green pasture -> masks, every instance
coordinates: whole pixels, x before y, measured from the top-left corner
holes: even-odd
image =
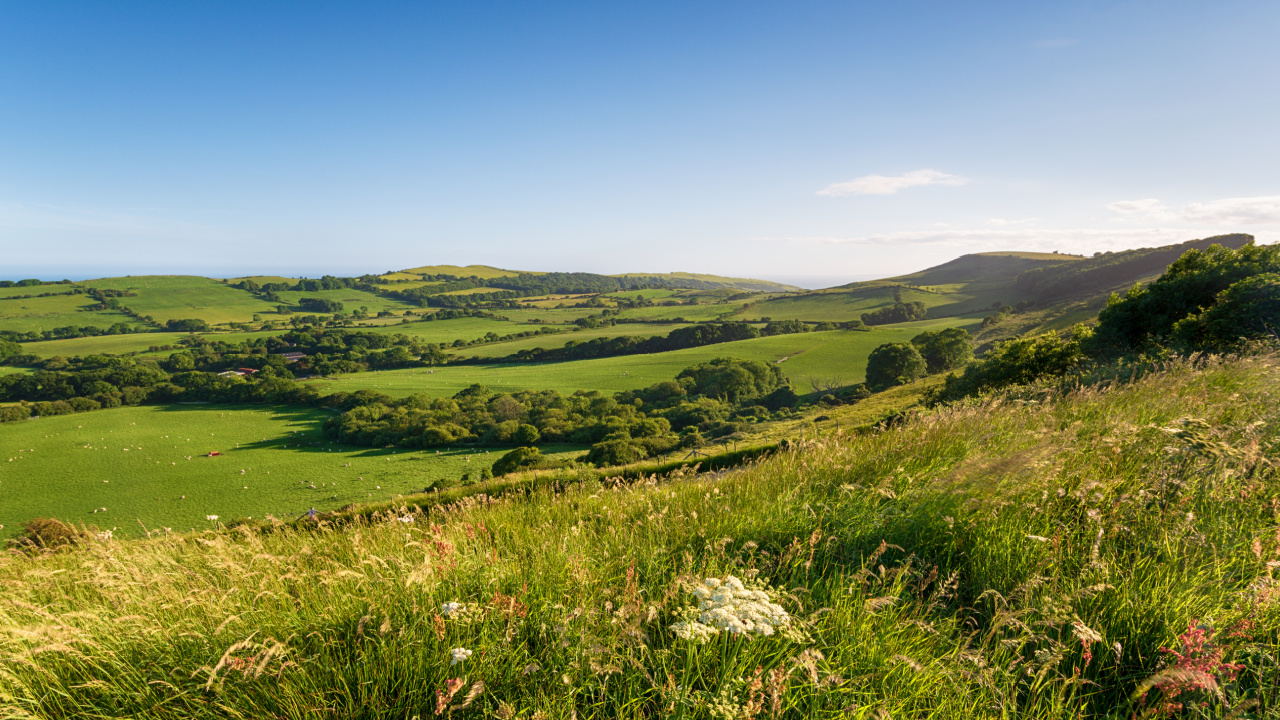
[[[417,321],[406,324],[399,323],[380,327],[361,328],[365,331],[381,334],[403,334],[416,339],[421,343],[450,344],[456,340],[470,341],[480,339],[490,332],[496,333],[500,336],[527,330],[536,330],[537,326],[523,325],[500,319],[479,317],[466,317],[446,320]]]
[[[97,300],[86,294],[67,294],[47,297],[4,299],[0,301],[0,330],[20,332],[40,332],[68,326],[106,328],[121,322],[134,327],[144,327],[130,316],[114,311],[90,311],[85,308],[98,304]]]
[[[73,286],[69,285],[53,284],[55,285],[27,286],[17,286],[0,288],[0,299],[15,298],[30,295],[38,295],[46,293],[55,293],[64,294],[69,293]]]
[[[170,345],[177,346],[187,333],[158,332],[76,338],[28,343],[22,344],[23,352],[45,358],[57,356],[68,357],[104,354],[115,355],[146,352],[152,347]]]
[[[670,289],[664,289],[655,288],[649,289],[621,291],[607,294],[605,298],[637,298],[642,297],[650,299],[668,298],[676,295],[678,291]]]
[[[296,307],[303,298],[320,298],[340,302],[344,305],[343,313],[348,314],[361,307],[366,307],[371,314],[384,310],[401,311],[417,307],[365,291],[347,288],[343,289],[314,291],[280,291],[276,293],[284,303]],[[299,310],[304,314],[313,314],[308,310]]]
[[[582,330],[530,337],[504,342],[492,343],[465,349],[459,349],[458,354],[469,357],[502,357],[513,354],[519,351],[537,348],[549,349],[562,347],[572,341],[581,343],[600,338],[627,336],[648,337],[665,335],[678,328],[687,327],[687,324],[670,324],[652,325],[635,323],[637,324],[620,324],[615,326],[590,330]]]
[[[32,372],[32,370],[24,367],[0,366],[0,376],[14,374],[20,374]]]
[[[693,322],[719,319],[723,315],[741,310],[743,303],[739,302],[731,303],[712,303],[689,305],[644,307],[623,310],[620,316],[629,319],[652,320],[670,320],[678,318]]]
[[[275,304],[269,303],[246,291],[237,289],[216,279],[194,276],[154,276],[107,278],[88,281],[81,284],[91,287],[127,290],[137,293],[136,297],[120,298],[120,302],[142,315],[149,315],[161,324],[173,319],[201,319],[211,324],[250,321],[255,313],[275,313]]]
[[[328,414],[311,408],[246,405],[182,405],[132,407],[0,424],[0,538],[14,536],[23,521],[35,516],[50,516],[137,536],[146,528],[170,527],[184,530],[211,526],[206,514],[228,520],[239,517],[296,517],[313,507],[324,512],[355,502],[382,500],[421,489],[442,478],[456,480],[468,472],[477,479],[481,469],[501,457],[502,449],[453,449],[422,451],[359,448],[331,443],[323,437],[319,425]],[[569,458],[582,452],[582,447],[547,446],[543,449]],[[221,457],[206,457],[211,450],[223,453]]]
[[[600,308],[571,308],[540,307],[524,309],[503,309],[497,312],[503,317],[515,322],[526,323],[536,319],[548,324],[570,324],[579,319],[599,314]],[[566,306],[574,301],[565,301]]]
[[[645,387],[672,378],[688,366],[719,357],[734,357],[778,363],[800,392],[809,392],[811,382],[859,383],[863,380],[867,356],[882,343],[904,341],[923,330],[972,325],[972,321],[952,318],[882,327],[869,332],[833,331],[775,336],[660,353],[545,364],[466,365],[366,372],[308,382],[323,393],[369,389],[399,397],[421,392],[433,396],[450,396],[476,382],[501,392],[550,389],[566,394],[581,390],[598,390],[608,393]]]

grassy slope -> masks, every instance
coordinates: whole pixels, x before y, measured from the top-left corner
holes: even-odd
[[[524,338],[506,342],[493,343],[471,348],[461,348],[455,351],[459,355],[467,357],[482,357],[491,358],[508,356],[522,350],[538,348],[549,349],[562,347],[571,341],[581,343],[600,338],[627,336],[647,337],[664,336],[676,329],[688,326],[683,324],[669,324],[653,325],[634,323],[629,323],[592,330],[582,330]],[[530,326],[516,326],[521,330],[536,329]]]
[[[129,290],[138,293],[136,297],[121,298],[120,302],[142,315],[149,315],[162,324],[172,319],[200,318],[211,324],[250,321],[254,313],[273,313],[276,307],[246,291],[237,289],[210,278],[191,276],[141,276],[137,277],[107,278],[87,281],[81,284],[91,287]]]
[[[111,311],[88,311],[83,308],[98,304],[96,300],[86,294],[45,296],[44,298],[0,299],[0,330],[23,332],[38,332],[66,326],[89,326],[106,328],[118,322],[134,327],[142,327],[141,323],[122,313]],[[34,288],[22,288],[29,291]]]
[[[457,480],[466,471],[475,477],[502,454],[495,450],[458,450],[412,452],[345,446],[325,441],[318,426],[328,414],[307,408],[211,405],[207,406],[133,407],[5,424],[0,430],[0,526],[0,538],[13,537],[22,521],[35,516],[52,516],[77,523],[93,523],[127,535],[140,535],[143,527],[206,527],[205,514],[216,514],[224,518],[277,516],[296,517],[312,506],[327,511],[356,501],[371,501],[418,490],[442,478]],[[223,452],[223,457],[200,457],[211,450]],[[557,452],[557,446],[547,446],[546,452]],[[569,448],[573,456],[584,449]],[[92,512],[106,506],[106,513]]]
[[[176,535],[145,542],[98,541],[70,554],[0,559],[0,583],[11,602],[0,607],[1,702],[13,713],[49,717],[428,717],[448,679],[461,679],[454,716],[471,688],[471,714],[507,717],[725,717],[758,702],[757,718],[1125,718],[1161,702],[1158,688],[1143,702],[1131,698],[1197,619],[1211,625],[1225,660],[1243,665],[1239,681],[1225,687],[1225,701],[1258,700],[1252,716],[1274,717],[1280,698],[1275,678],[1280,614],[1273,564],[1280,559],[1277,471],[1268,458],[1280,440],[1275,358],[1193,370],[1184,364],[1117,390],[1085,392],[1052,404],[989,404],[944,412],[883,433],[825,438],[736,472],[653,485],[568,487],[502,502],[470,501],[357,527]],[[671,631],[696,579],[732,574],[789,589],[780,601],[808,636],[716,639],[704,647],[677,639]],[[1209,440],[1236,453],[1217,457],[1161,429],[1188,415],[1206,420]],[[1211,693],[1188,691],[1177,699],[1205,704],[1202,717],[1229,714]],[[453,600],[475,609],[466,620],[439,618],[438,607]],[[450,647],[475,651],[461,666],[449,665]]]
[[[783,372],[804,391],[810,378],[842,381],[845,385],[862,381],[867,356],[878,344],[907,340],[917,332],[964,323],[956,318],[877,328],[871,332],[837,331],[768,337],[648,355],[637,355],[537,365],[480,365],[406,369],[360,373],[311,382],[322,392],[353,391],[368,388],[397,397],[421,392],[434,396],[450,396],[475,382],[503,391],[553,389],[566,394],[582,389],[596,389],[609,392],[640,388],[673,377],[687,366],[719,357],[736,357],[773,362],[782,361]]]
[[[70,357],[78,355],[108,354],[117,355],[146,351],[153,346],[177,345],[188,333],[144,333],[65,339],[22,344],[23,352],[45,358],[56,356]],[[215,334],[208,337],[219,337]]]
[[[784,292],[800,290],[798,287],[770,281],[755,279],[729,277],[706,274],[678,272],[668,273],[628,273],[613,275],[611,277],[683,280],[693,280],[725,287],[748,290],[775,292]]]
[[[401,311],[416,308],[416,306],[388,299],[375,294],[359,290],[346,288],[338,290],[328,290],[307,292],[287,291],[281,291],[277,294],[285,304],[296,306],[302,298],[319,298],[337,301],[342,303],[344,307],[342,312],[348,314],[361,307],[367,307],[370,313],[376,313],[383,310]],[[312,314],[306,310],[298,310],[299,313]]]

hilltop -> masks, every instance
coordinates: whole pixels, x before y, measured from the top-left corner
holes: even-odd
[[[910,274],[772,298],[754,305],[743,318],[768,317],[775,319],[837,320],[855,317],[903,303],[920,303],[932,318],[988,312],[1001,308],[1035,309],[1034,323],[1020,325],[1023,332],[1054,323],[1062,318],[1084,319],[1090,309],[1095,315],[1111,292],[1122,292],[1133,285],[1150,282],[1187,250],[1205,248],[1215,243],[1235,249],[1254,240],[1249,234],[1232,234],[1194,240],[1166,246],[1096,254],[1091,257],[1050,253],[998,252],[967,254],[949,262]]]

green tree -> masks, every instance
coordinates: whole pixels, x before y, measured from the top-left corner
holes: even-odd
[[[966,330],[959,328],[949,328],[941,331],[925,331],[912,338],[911,342],[917,349],[925,360],[930,374],[949,371],[962,367],[973,359],[971,336]]]
[[[1147,288],[1133,287],[1123,297],[1113,294],[1107,307],[1100,312],[1096,331],[1087,346],[1092,355],[1139,351],[1168,338],[1177,323],[1191,315],[1200,313],[1212,307],[1223,292],[1241,280],[1269,273],[1280,273],[1280,245],[1256,246],[1251,243],[1234,250],[1214,244],[1205,250],[1189,249]]]
[[[1280,273],[1266,273],[1237,282],[1219,294],[1213,306],[1201,313],[1189,316],[1175,324],[1173,336],[1175,344],[1190,350],[1228,351],[1236,348],[1244,341],[1268,338],[1275,339],[1280,331]]]
[[[866,372],[866,383],[877,390],[907,383],[926,375],[928,370],[927,363],[915,346],[908,342],[882,344],[873,350],[869,357]]]
[[[512,440],[519,445],[529,446],[534,444],[539,440],[540,436],[539,430],[533,425],[529,424],[520,424],[512,436]]]
[[[543,463],[545,459],[537,447],[520,447],[512,450],[502,456],[492,467],[493,475],[504,475],[518,470],[537,467]]]

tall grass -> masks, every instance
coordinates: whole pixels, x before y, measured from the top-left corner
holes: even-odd
[[[8,717],[660,717],[1043,718],[1276,716],[1280,711],[1280,492],[1276,357],[1175,362],[1128,385],[1081,390],[1049,402],[995,400],[947,409],[880,433],[827,437],[723,473],[545,488],[506,501],[477,496],[419,511],[396,511],[335,526],[221,529],[138,541],[104,540],[67,552],[0,558],[0,706]],[[720,634],[703,646],[671,633],[700,578],[731,575],[768,587],[793,618],[787,633],[752,638]],[[453,648],[473,650],[472,657],[451,666]],[[466,609],[446,614],[443,604],[456,601]]]

